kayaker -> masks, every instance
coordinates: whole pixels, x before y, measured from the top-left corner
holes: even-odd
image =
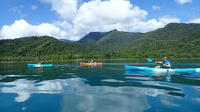
[[[161,64],[157,66],[154,68],[171,68],[171,64],[170,61],[168,61],[167,57],[163,57],[163,61],[155,61],[155,63]]]
[[[91,60],[87,62],[91,63],[95,63],[94,62],[93,60]]]
[[[91,59],[91,63],[94,63],[93,59],[92,61]]]

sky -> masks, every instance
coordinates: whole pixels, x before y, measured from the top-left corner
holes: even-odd
[[[54,37],[58,39],[64,39],[76,41],[83,37],[85,35],[90,32],[107,32],[116,29],[120,31],[135,32],[145,32],[152,31],[156,29],[161,28],[170,23],[200,23],[200,0],[0,0],[0,39],[13,39],[22,37],[33,36],[41,36],[46,35]]]

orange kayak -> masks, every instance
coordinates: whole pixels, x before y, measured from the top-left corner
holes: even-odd
[[[83,66],[100,66],[104,64],[100,62],[87,63],[89,62],[80,62],[80,65]]]

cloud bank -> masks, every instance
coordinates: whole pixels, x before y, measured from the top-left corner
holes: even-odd
[[[156,19],[147,20],[148,12],[144,10],[139,7],[132,4],[127,0],[109,0],[105,1],[99,0],[95,0],[87,2],[80,4],[81,2],[77,0],[39,0],[43,3],[50,4],[51,6],[51,10],[57,13],[60,18],[57,22],[51,23],[42,23],[38,25],[32,25],[25,20],[21,19],[22,20],[16,20],[13,24],[9,25],[5,25],[1,28],[0,33],[0,39],[11,39],[20,37],[31,36],[36,36],[47,35],[55,37],[59,39],[63,38],[73,40],[78,40],[86,34],[92,31],[109,31],[115,29],[122,31],[140,31],[144,32],[151,31],[164,26],[169,23],[174,22],[180,22],[179,18],[176,17],[166,16]]]
[[[2,28],[0,32],[1,38],[6,39],[12,39],[21,37],[32,36],[38,36],[47,35],[59,38],[64,38],[66,36],[66,32],[62,30],[58,27],[52,24],[47,23],[43,23],[38,25],[32,25],[25,21],[26,20],[21,19],[20,20],[16,20],[12,25],[4,25]]]
[[[200,23],[200,18],[197,18],[192,20],[191,19],[190,23]]]

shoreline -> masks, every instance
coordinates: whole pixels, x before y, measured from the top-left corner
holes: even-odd
[[[62,62],[77,61],[87,61],[91,59],[71,59],[69,60],[44,60],[47,62],[59,62],[57,61]],[[138,59],[92,59],[95,60],[99,61],[97,60],[101,61],[99,60],[106,61],[110,61],[108,60],[113,61],[117,60],[115,61],[119,60],[118,61],[133,60],[146,60],[146,58],[142,59],[140,58],[136,58]],[[170,58],[170,60],[200,60],[200,58]],[[22,63],[25,62],[39,62],[37,61],[27,61],[21,60],[23,61],[0,61],[0,63],[9,63],[22,62]],[[162,59],[163,58],[158,58],[158,60]]]

